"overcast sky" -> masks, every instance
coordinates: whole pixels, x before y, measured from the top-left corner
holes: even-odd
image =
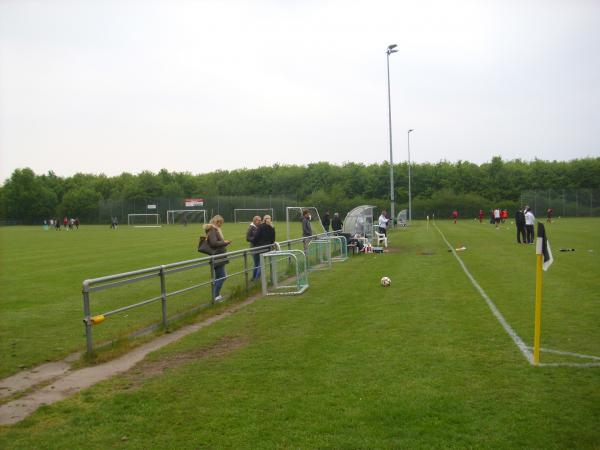
[[[79,172],[115,175],[125,171],[160,170],[200,172],[275,164],[305,164],[316,161],[373,163],[389,159],[386,47],[398,43],[398,52],[390,56],[394,162],[407,159],[407,130],[411,127],[411,157],[416,163],[465,160],[481,163],[492,157],[561,160],[600,155],[600,0],[350,1],[284,0],[261,1],[43,0],[0,0],[0,181],[8,178],[15,168],[30,167],[39,174],[52,170],[63,177]]]

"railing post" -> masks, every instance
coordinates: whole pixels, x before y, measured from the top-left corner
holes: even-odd
[[[245,285],[245,289],[247,295],[249,291],[248,269],[248,262],[247,258],[248,254],[248,251],[244,251],[243,255],[244,257],[244,269]]]
[[[84,325],[86,336],[86,340],[87,354],[90,355],[93,353],[92,326],[91,319],[91,311],[90,306],[88,286],[86,282],[84,282],[82,292],[83,296],[84,316]]]
[[[211,285],[211,305],[214,305],[215,301],[215,294],[214,296],[215,288],[215,275],[214,260],[211,256],[210,263]]]
[[[265,258],[264,254],[263,252],[260,256],[260,264],[263,269],[265,270],[261,270],[261,280],[262,290],[263,296],[266,296],[268,291],[267,288],[267,277],[266,268],[264,264]]]
[[[161,295],[162,315],[162,319],[163,327],[167,330],[167,298],[166,283],[166,279],[165,266],[161,264],[160,271]]]

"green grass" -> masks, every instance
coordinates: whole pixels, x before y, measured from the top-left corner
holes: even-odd
[[[0,377],[48,360],[53,360],[85,347],[83,319],[82,283],[85,279],[93,278],[206,256],[197,252],[198,237],[204,233],[199,225],[141,229],[123,226],[111,231],[108,226],[84,226],[74,232],[43,231],[41,227],[0,227],[0,288],[2,292],[0,299]],[[160,304],[155,304],[111,318],[111,325],[94,327],[95,341],[100,342],[117,338],[141,326],[160,321]],[[92,312],[99,313],[130,303],[132,298],[140,300],[158,295],[160,291],[157,279],[119,289],[92,294]],[[206,287],[182,296],[170,302],[169,311],[173,313],[210,301],[210,289]],[[170,290],[208,280],[208,267],[170,277]],[[246,248],[245,233],[247,224],[224,224],[225,237],[233,240],[231,250]],[[228,270],[241,270],[241,261],[229,265]],[[229,282],[223,292],[229,292],[236,284]],[[285,239],[285,226],[282,226],[278,238]]]
[[[310,274],[310,289],[300,297],[264,298],[215,324],[151,355],[143,364],[129,374],[107,380],[63,402],[45,407],[18,425],[0,429],[0,448],[383,448],[598,448],[600,444],[600,368],[532,367],[526,361],[475,290],[435,229],[418,222],[413,228],[392,233],[393,253],[360,255],[334,265],[334,270]],[[548,228],[556,262],[545,275],[542,346],[600,356],[598,286],[600,279],[600,242],[596,232],[600,220],[561,220]],[[459,256],[520,337],[530,346],[533,340],[534,246],[517,246],[512,229],[467,222],[437,222],[451,244],[468,248]],[[196,243],[187,230],[163,230],[166,239],[158,246],[146,246],[145,254],[156,261],[139,266],[186,258]],[[122,248],[132,245],[138,231],[107,238],[96,246],[108,250],[108,239],[119,239]],[[82,278],[133,268],[120,266],[114,270],[80,276],[71,288],[76,291]],[[2,332],[14,313],[3,304]],[[542,361],[574,361],[567,357],[543,354]],[[391,276],[391,288],[379,287],[379,277]],[[76,304],[74,320],[81,320],[79,295],[73,294]],[[559,247],[575,247],[577,252],[559,253]],[[81,329],[76,327],[80,336],[68,342],[81,346]],[[71,236],[59,236],[67,247]]]

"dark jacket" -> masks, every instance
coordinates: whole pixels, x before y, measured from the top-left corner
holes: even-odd
[[[322,224],[325,230],[325,231],[329,231],[330,223],[331,223],[329,214],[326,213],[323,218],[322,220]]]
[[[252,244],[253,242],[253,240],[257,232],[258,228],[254,223],[251,223],[247,230],[246,237],[246,241]]]
[[[310,221],[307,217],[303,217],[302,220],[302,236],[304,237],[308,236],[312,236],[312,229]]]
[[[210,223],[203,226],[206,233],[208,245],[215,251],[215,255],[218,255],[226,253],[226,246],[230,245],[223,240],[222,240],[217,229]],[[213,259],[215,267],[218,267],[227,264],[229,262],[226,256]]]
[[[253,246],[257,247],[274,244],[275,240],[276,234],[274,227],[265,223],[261,223],[258,227],[252,242]],[[269,249],[265,249],[260,251],[257,250],[256,253],[269,251]]]
[[[334,218],[332,220],[331,226],[333,231],[340,231],[342,228],[342,222],[340,218],[334,216]]]
[[[524,214],[522,210],[517,210],[517,211],[515,214],[515,223],[517,227],[518,228],[525,227],[525,218]]]

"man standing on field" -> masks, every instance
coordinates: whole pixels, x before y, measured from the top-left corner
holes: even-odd
[[[303,210],[302,225],[302,236],[304,238],[304,248],[306,255],[308,252],[308,244],[311,239],[305,239],[312,235],[312,229],[310,221],[311,220],[311,216],[309,211],[305,209]]]
[[[527,205],[525,212],[526,236],[528,245],[529,244],[533,244],[534,240],[534,233],[535,217],[530,208]]]

